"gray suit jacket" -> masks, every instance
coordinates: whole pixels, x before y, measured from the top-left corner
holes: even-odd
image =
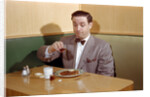
[[[110,76],[114,76],[114,62],[112,54],[112,51],[109,44],[103,40],[97,38],[91,35],[89,39],[86,44],[82,54],[81,57],[78,67],[78,69],[82,69],[86,72],[94,73],[99,74]],[[67,50],[62,53],[63,64],[65,68],[73,68],[75,67],[76,49],[75,35],[71,35],[73,36],[66,36],[61,39],[61,40],[64,44],[66,46]],[[47,46],[43,46],[38,50],[37,55],[40,60],[48,62],[52,61],[60,56],[61,53],[57,52],[53,52],[50,58],[45,59],[45,50]]]

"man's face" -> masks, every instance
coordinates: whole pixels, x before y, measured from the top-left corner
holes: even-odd
[[[73,25],[73,29],[76,36],[78,38],[83,39],[85,38],[89,35],[90,31],[91,27],[92,29],[92,22],[90,23],[88,23],[87,17],[83,16],[74,16],[72,19]]]

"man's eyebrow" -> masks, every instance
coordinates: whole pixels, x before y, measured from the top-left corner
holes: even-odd
[[[85,24],[85,22],[81,22],[80,24]]]
[[[78,24],[75,22],[73,22],[73,24]]]

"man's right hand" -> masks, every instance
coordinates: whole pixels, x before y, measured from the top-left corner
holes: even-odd
[[[57,41],[55,42],[49,47],[48,52],[51,53],[55,51],[60,51],[60,49],[64,48],[64,45],[62,41]]]

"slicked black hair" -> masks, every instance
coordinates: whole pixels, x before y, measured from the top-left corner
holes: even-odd
[[[83,16],[87,17],[88,23],[92,22],[93,20],[91,14],[85,11],[79,10],[78,10],[73,13],[72,14],[71,20],[72,18],[73,20],[73,17],[79,16]]]

